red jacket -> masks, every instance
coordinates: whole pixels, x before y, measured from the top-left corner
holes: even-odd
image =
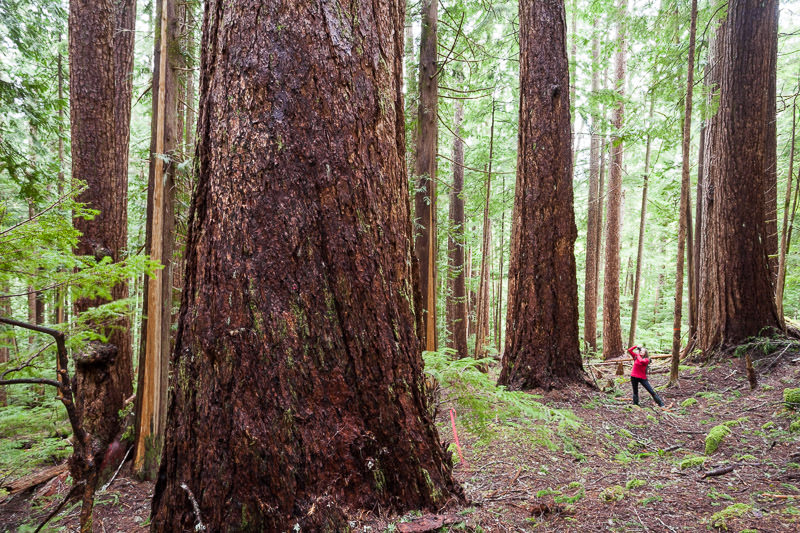
[[[637,346],[633,346],[628,349],[628,353],[634,358],[634,362],[633,367],[631,371],[631,377],[634,377],[642,379],[647,379],[647,374],[646,376],[647,369],[650,359],[645,357],[642,357],[638,354],[633,351]]]

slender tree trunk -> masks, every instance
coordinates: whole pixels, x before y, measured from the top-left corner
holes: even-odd
[[[792,108],[792,131],[790,147],[789,169],[787,179],[787,183],[784,202],[784,213],[782,227],[781,241],[776,290],[776,307],[779,314],[782,329],[786,331],[785,319],[783,309],[783,302],[785,282],[786,264],[786,256],[788,249],[788,228],[792,188],[796,130],[796,96]]]
[[[778,5],[776,1],[734,0],[729,2],[727,17],[720,26],[715,45],[715,73],[713,77],[719,88],[719,105],[717,114],[709,121],[707,135],[710,157],[707,161],[707,184],[704,195],[700,293],[698,308],[698,347],[706,354],[719,347],[736,344],[751,336],[762,334],[766,328],[780,328],[780,322],[772,290],[765,210],[766,201],[764,173],[769,159],[765,149],[770,131],[769,95],[775,64],[768,59],[773,40],[777,38]]]
[[[623,143],[621,135],[624,119],[624,98],[626,70],[626,39],[625,18],[627,10],[627,0],[619,0],[617,11],[618,20],[617,24],[616,89],[620,97],[613,111],[613,122],[615,130],[612,140],[612,156],[609,174],[606,233],[603,305],[603,357],[607,359],[619,356],[623,353],[620,319],[620,241],[622,192]]]
[[[449,282],[447,313],[448,326],[451,333],[450,347],[455,350],[455,357],[460,358],[468,356],[467,339],[467,303],[465,277],[465,217],[463,191],[464,181],[464,150],[460,127],[463,119],[463,101],[457,101],[456,105],[454,122],[453,157],[453,185],[450,195],[450,219],[452,228],[448,243],[448,251],[450,270],[448,278]]]
[[[421,314],[422,324],[421,339],[426,350],[433,351],[437,349],[436,326],[436,179],[437,166],[436,162],[438,129],[438,89],[437,34],[438,0],[422,0],[422,30],[420,46],[419,91],[417,145],[415,157],[415,175],[417,179],[414,214],[418,227],[415,238],[415,250],[419,268],[419,290],[422,300],[417,312]]]
[[[10,336],[14,334],[12,328],[4,324],[0,324],[0,366],[9,361],[11,339]],[[11,318],[12,314],[10,298],[0,298],[0,316]],[[7,404],[7,398],[6,387],[0,386],[0,407],[5,407]],[[0,283],[0,294],[4,295],[9,293],[8,286],[5,280]]]
[[[476,307],[477,316],[476,321],[475,358],[482,358],[485,354],[486,337],[490,334],[489,313],[489,281],[490,275],[489,271],[490,259],[491,231],[491,223],[489,215],[489,207],[491,191],[491,184],[494,138],[495,114],[495,102],[492,100],[488,170],[486,174],[486,186],[484,202],[483,223],[481,254],[481,261],[479,273],[479,284]]]
[[[497,306],[495,335],[496,349],[497,353],[502,353],[502,314],[503,292],[504,262],[504,240],[505,204],[505,174],[501,174],[501,197],[502,207],[499,244],[499,260],[498,279]]]
[[[340,531],[347,527],[344,509],[438,509],[454,496],[462,500],[429,412],[423,388],[421,349],[411,298],[413,292],[411,236],[402,98],[403,4],[364,1],[333,5],[324,0],[258,4],[210,0],[203,28],[198,139],[199,178],[192,204],[185,284],[173,355],[172,390],[164,452],[153,501],[153,528],[164,532],[194,530],[197,518],[187,493],[194,496],[207,531],[325,531]]]
[[[58,111],[58,156],[59,168],[57,176],[57,191],[59,199],[64,195],[65,176],[64,127],[64,105],[62,105],[64,100],[64,75],[62,54],[59,52],[57,58],[57,87],[59,104]],[[64,323],[66,319],[65,312],[65,301],[66,291],[61,287],[57,287],[55,296],[56,304],[55,323],[60,324]],[[59,46],[61,43],[62,35],[59,33]]]
[[[578,302],[574,243],[577,236],[573,210],[572,161],[570,138],[569,66],[567,58],[563,0],[523,0],[520,4],[520,90],[519,145],[512,242],[509,276],[514,295],[510,295],[505,348],[499,383],[514,389],[555,388],[583,378],[578,329]]]
[[[705,178],[705,149],[706,125],[705,118],[701,124],[698,152],[698,165],[696,195],[695,217],[694,250],[694,278],[695,292],[694,313],[695,320],[694,329],[694,337],[696,341],[700,275],[701,241],[704,230],[702,210]]]
[[[642,265],[644,261],[644,240],[647,205],[647,198],[651,149],[651,136],[648,131],[646,143],[645,162],[643,179],[641,211],[638,240],[638,245],[632,305],[630,331],[628,341],[628,346],[634,345],[638,315],[640,291]],[[651,95],[649,118],[653,118],[655,95]]]
[[[599,112],[594,112],[592,119],[592,131],[590,139],[590,156],[587,237],[584,308],[584,342],[588,349],[595,352],[597,348],[597,306],[598,284],[598,254],[600,230],[600,187],[599,183],[600,163],[600,153],[602,141],[599,125]],[[592,54],[592,94],[597,95],[600,89],[599,76],[599,43],[597,18],[593,23]]]
[[[136,430],[134,468],[139,476],[146,479],[154,479],[158,469],[165,428],[172,310],[172,255],[174,244],[174,166],[171,162],[179,148],[182,136],[177,122],[178,102],[176,98],[178,81],[183,62],[178,51],[181,23],[174,0],[158,0],[156,7],[156,18],[153,79],[154,92],[151,131],[150,169],[148,181],[148,196],[145,247],[153,260],[165,265],[146,281],[143,306],[147,310],[140,329],[143,333],[139,356],[138,392],[136,410]]]

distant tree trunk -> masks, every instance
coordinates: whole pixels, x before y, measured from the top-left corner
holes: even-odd
[[[796,96],[792,108],[792,132],[791,136],[789,166],[784,202],[781,240],[778,273],[776,288],[776,307],[779,314],[782,329],[786,332],[786,327],[783,306],[786,266],[786,256],[788,249],[788,232],[790,207],[790,203],[792,195],[792,188],[796,131]]]
[[[472,334],[475,327],[475,307],[477,296],[473,288],[474,284],[473,282],[474,272],[472,247],[470,246],[467,250],[466,261],[466,274],[465,278],[467,302],[467,330],[466,332],[468,340]],[[474,224],[472,228],[472,234],[475,230]]]
[[[449,284],[447,312],[447,321],[451,335],[450,347],[456,351],[455,357],[460,358],[468,356],[467,339],[467,303],[465,277],[465,217],[463,191],[464,181],[464,150],[460,127],[463,119],[463,101],[457,101],[455,111],[453,149],[453,185],[450,195],[450,219],[452,228],[448,243],[448,251],[450,271],[448,276]]]
[[[10,348],[9,347],[10,339],[6,339],[6,334],[13,334],[11,327],[4,324],[0,324],[0,365],[9,361]],[[11,318],[12,314],[11,306],[9,298],[0,298],[0,316]],[[6,387],[0,385],[0,407],[5,407],[7,404],[7,398]],[[7,282],[3,281],[0,285],[0,295],[4,295],[9,293]]]
[[[628,342],[628,346],[635,345],[635,337],[638,315],[640,291],[642,265],[644,261],[644,242],[645,226],[647,207],[647,197],[650,165],[651,147],[651,136],[648,131],[646,143],[644,173],[643,178],[641,212],[638,240],[636,267],[634,283],[634,292],[632,302],[631,321]],[[653,118],[655,95],[651,97],[649,118]]]
[[[607,210],[603,305],[603,358],[607,359],[619,356],[623,353],[620,319],[620,241],[622,190],[623,144],[621,135],[624,119],[624,98],[626,70],[626,51],[625,18],[627,10],[627,0],[619,0],[617,12],[617,35],[618,49],[616,59],[616,80],[615,89],[620,96],[613,112],[613,122],[615,131],[612,137],[612,154],[609,175]]]
[[[694,277],[695,291],[695,313],[694,336],[696,340],[697,325],[698,305],[699,294],[700,272],[701,242],[704,230],[702,209],[705,183],[705,148],[706,126],[705,118],[702,120],[700,131],[700,135],[698,151],[698,164],[696,194],[695,219],[694,245],[694,269],[695,273]]]
[[[58,198],[61,199],[64,194],[65,176],[64,127],[64,106],[59,104],[58,111],[58,156],[59,168],[57,176],[57,188]],[[55,303],[55,324],[61,324],[66,321],[65,308],[66,290],[62,287],[56,288]],[[57,58],[57,84],[58,98],[59,102],[63,102],[64,96],[64,74],[62,54],[59,52]],[[59,50],[63,36],[59,32]]]
[[[684,259],[687,237],[687,226],[689,214],[690,182],[690,164],[689,160],[691,147],[692,102],[694,79],[694,65],[696,22],[697,16],[697,0],[692,0],[691,7],[686,92],[684,108],[682,139],[682,169],[680,195],[679,217],[676,265],[675,295],[673,321],[672,353],[670,379],[670,385],[676,385],[678,381],[678,370],[680,358],[683,293]]]
[[[501,174],[501,195],[502,207],[499,244],[499,257],[497,307],[495,326],[495,335],[496,351],[502,354],[502,314],[503,292],[504,262],[504,240],[505,204],[505,174]]]
[[[187,271],[172,363],[171,396],[164,452],[153,501],[153,530],[168,532],[195,529],[196,517],[187,492],[194,496],[207,531],[287,531],[296,526],[305,531],[341,531],[347,526],[343,509],[437,509],[459,492],[426,404],[419,339],[412,306],[411,227],[405,166],[402,85],[403,3],[332,4],[322,0],[259,4],[210,0],[204,22],[198,138],[199,176],[193,203],[187,250]]]
[[[172,256],[174,245],[174,166],[171,162],[179,148],[182,136],[177,123],[178,102],[176,98],[178,81],[183,62],[178,51],[181,23],[174,0],[159,0],[156,5],[156,19],[154,55],[151,137],[145,246],[152,260],[158,261],[165,266],[146,281],[144,289],[143,303],[146,313],[142,321],[142,340],[140,348],[136,411],[134,469],[139,476],[145,479],[154,479],[158,469],[165,428],[172,310]]]
[[[707,183],[703,200],[703,233],[700,289],[698,309],[698,347],[706,353],[719,347],[738,343],[751,336],[760,334],[764,328],[780,328],[780,322],[773,295],[768,255],[765,204],[766,138],[769,134],[769,90],[775,65],[768,59],[772,40],[776,38],[778,11],[776,1],[732,0],[728,6],[728,15],[719,28],[715,46],[715,80],[719,86],[718,113],[709,121],[706,140],[711,158],[707,162]]]
[[[422,316],[422,328],[421,337],[425,351],[433,351],[437,350],[436,323],[436,175],[437,166],[436,162],[438,131],[438,89],[437,34],[438,0],[422,0],[422,29],[420,46],[417,148],[415,156],[415,175],[417,179],[414,214],[419,229],[415,233],[415,250],[419,268],[419,291],[422,299],[421,307],[416,310]]]
[[[109,257],[114,261],[120,261],[127,244],[126,196],[127,192],[127,143],[129,135],[131,66],[133,39],[133,4],[127,0],[116,5],[109,1],[71,0],[69,15],[69,46],[70,68],[72,175],[86,183],[87,187],[79,196],[77,200],[100,212],[93,220],[74,219],[75,227],[83,234],[76,248],[76,254],[93,256],[98,259]],[[131,349],[127,320],[120,320],[110,335],[108,346],[95,353],[87,353],[77,361],[77,407],[86,429],[92,437],[91,455],[97,456],[120,432],[119,412],[132,391]],[[89,472],[74,472],[76,479],[86,476],[85,493],[93,494],[99,472],[93,470]],[[83,508],[81,514],[82,531],[91,531],[91,506]],[[103,302],[83,299],[76,302],[75,311],[79,313]],[[112,299],[127,297],[127,288],[123,282],[112,288]]]
[[[517,177],[509,277],[514,294],[510,295],[505,348],[501,373],[498,382],[513,389],[552,388],[583,379],[578,330],[578,301],[574,244],[578,231],[574,223],[570,131],[569,72],[566,52],[563,0],[525,0],[520,3],[520,105]]]
[[[412,14],[408,12],[405,26],[404,71],[404,77],[406,84],[405,112],[406,124],[406,131],[410,133],[407,143],[406,161],[408,169],[416,169],[416,160],[415,155],[417,143],[418,123],[418,97],[419,65],[415,52],[414,43]]]
[[[476,358],[482,358],[485,354],[486,337],[490,334],[489,313],[489,296],[491,228],[491,223],[489,215],[489,205],[490,201],[494,135],[495,115],[495,103],[492,99],[492,107],[490,131],[490,140],[488,170],[486,174],[486,185],[484,201],[483,223],[480,270],[479,271],[478,290],[476,306],[476,334],[474,354]]]
[[[587,347],[593,351],[597,350],[597,307],[598,285],[598,253],[601,221],[600,216],[601,195],[599,183],[600,161],[600,153],[602,141],[599,126],[599,113],[593,113],[592,130],[590,141],[590,157],[587,237],[584,309],[584,341]],[[597,18],[593,23],[592,54],[592,94],[597,95],[600,89],[599,78],[599,39],[597,35],[598,27]]]

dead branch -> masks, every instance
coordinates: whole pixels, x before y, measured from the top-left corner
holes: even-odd
[[[52,518],[60,512],[64,505],[74,497],[80,487],[85,484],[85,481],[78,481],[73,484],[73,486],[67,495],[55,509],[42,521],[34,532],[34,533],[38,533]]]
[[[722,467],[705,472],[701,477],[702,480],[708,477],[725,475],[726,474],[734,471],[737,465],[727,465]]]

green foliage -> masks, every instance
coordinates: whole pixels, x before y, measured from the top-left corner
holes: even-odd
[[[695,467],[702,466],[708,459],[708,457],[700,456],[692,456],[684,459],[679,462],[679,468],[682,470]]]
[[[681,403],[681,407],[683,408],[687,408],[696,404],[697,404],[697,399],[693,398],[688,398]]]
[[[752,505],[741,503],[735,503],[718,512],[713,514],[709,520],[709,522],[712,527],[728,530],[728,521],[732,519],[742,517],[752,509]]]
[[[705,454],[709,455],[716,451],[724,438],[732,432],[726,424],[722,424],[713,427],[709,432],[705,440]]]
[[[635,479],[628,480],[626,483],[626,489],[631,490],[647,485],[647,482],[642,480],[637,479],[633,478]]]
[[[800,388],[786,388],[783,392],[783,396],[784,402],[787,408],[792,409],[797,409],[800,405]]]
[[[551,408],[535,400],[531,394],[518,391],[509,391],[503,387],[498,387],[488,375],[480,370],[480,366],[492,363],[491,359],[476,360],[471,358],[451,359],[447,356],[448,350],[440,352],[424,352],[425,372],[438,382],[447,388],[455,401],[463,410],[459,411],[459,419],[469,430],[483,439],[489,439],[493,436],[495,423],[500,423],[512,427],[524,427],[529,428],[536,422],[562,429],[576,429],[581,426],[579,420],[571,411]],[[546,429],[542,435],[552,434],[552,429]]]

